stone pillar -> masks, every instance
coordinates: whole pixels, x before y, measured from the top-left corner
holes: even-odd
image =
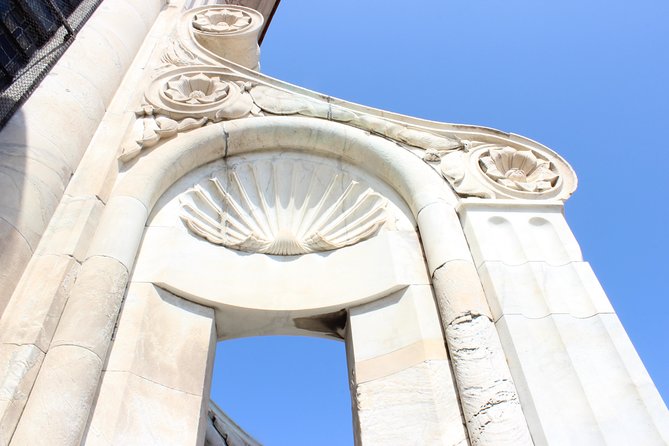
[[[87,259],[82,266],[72,290],[53,338],[10,444],[15,445],[33,445],[68,446],[79,444],[97,391],[100,372],[107,354],[108,347],[127,282],[128,275],[126,267],[115,259],[103,256],[96,256]]]
[[[107,354],[115,324],[120,310],[128,279],[142,235],[148,212],[144,204],[133,198],[125,196],[117,196],[110,199],[106,206],[85,260],[70,293],[31,393],[10,444],[55,445],[71,446],[80,442],[98,389],[101,370]]]
[[[432,291],[430,285],[412,285],[385,298],[350,309],[347,327],[347,349],[353,401],[357,410],[353,411],[356,422],[356,445],[405,445],[409,444],[440,445],[467,445],[467,434],[464,427]]]
[[[103,374],[101,386],[86,437],[82,444],[91,445],[152,444],[181,446],[203,444],[207,421],[206,412],[208,405],[216,339],[214,310],[179,298],[148,283],[136,283],[130,285],[119,321],[117,333]]]
[[[535,444],[605,445],[616,444],[663,445],[669,443],[669,414],[589,265],[582,260],[580,249],[563,216],[562,203],[472,202],[461,205],[461,218],[491,309]]]
[[[532,441],[510,372],[474,264],[458,218],[453,208],[444,202],[436,201],[420,210],[417,219],[447,343],[471,445],[531,445]]]

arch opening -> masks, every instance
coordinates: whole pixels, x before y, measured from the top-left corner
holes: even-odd
[[[341,341],[305,336],[264,336],[242,338],[222,341],[217,344],[212,383],[211,398],[233,422],[262,445],[353,445],[353,425],[345,346]],[[225,428],[225,422],[219,422],[218,429]]]
[[[146,337],[136,340],[129,335],[127,346],[115,342],[111,354],[119,356],[119,370],[114,370],[114,379],[128,379],[124,392],[135,393],[134,385],[151,386],[142,380],[135,384],[137,373],[178,384],[145,390],[147,405],[169,400],[180,392],[194,397],[192,407],[171,404],[172,412],[154,422],[164,430],[164,439],[172,441],[170,433],[176,423],[186,423],[191,437],[203,439],[213,356],[217,340],[268,335],[307,335],[345,338],[352,392],[366,403],[354,410],[356,441],[378,443],[407,435],[393,419],[426,426],[424,438],[465,437],[430,280],[430,269],[441,262],[440,256],[422,250],[416,227],[426,215],[434,218],[435,212],[452,212],[452,193],[435,173],[417,158],[382,139],[332,123],[296,118],[259,118],[252,123],[226,122],[187,134],[140,159],[124,174],[107,206],[101,225],[112,237],[95,239],[91,251],[94,255],[113,257],[132,270],[129,297],[124,303],[121,324],[131,316],[146,321]],[[385,210],[392,216],[370,237],[342,247],[290,257],[242,249],[209,240],[206,234],[192,234],[181,218],[181,194],[213,173],[230,170],[235,161],[288,155],[348,172],[355,172],[388,202]],[[143,352],[151,341],[176,353],[172,366],[187,369],[169,373],[138,355],[127,355],[124,351]],[[173,335],[170,346],[156,325],[154,306],[164,307],[164,318],[169,325],[182,326],[184,321],[199,328],[197,340]],[[346,330],[317,330],[312,324],[343,310],[347,315]],[[431,246],[442,247],[443,224],[437,232],[430,224],[421,235],[431,240]],[[94,428],[113,428],[106,413],[93,414]],[[132,422],[120,429],[109,430],[114,436],[145,428],[145,424]],[[99,391],[116,404],[119,393],[103,382]],[[136,244],[119,251],[115,239],[136,240]],[[292,269],[300,270],[299,280],[285,280]],[[417,399],[411,396],[416,385],[426,388]],[[229,177],[216,174],[226,191]],[[121,403],[114,415],[127,419]],[[220,195],[227,206],[242,196],[229,199]],[[196,344],[199,360],[190,362]],[[409,399],[411,407],[393,402]],[[266,221],[251,215],[257,225]]]

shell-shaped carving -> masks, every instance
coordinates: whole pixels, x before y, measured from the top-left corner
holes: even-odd
[[[240,163],[218,172],[182,194],[180,198],[182,209],[181,218],[191,231],[213,243],[237,250],[275,255],[295,255],[335,249],[354,244],[375,234],[386,220],[386,199],[371,189],[366,183],[328,164],[281,158],[277,159]]]

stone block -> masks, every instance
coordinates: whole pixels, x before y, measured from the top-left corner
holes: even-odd
[[[520,265],[511,266],[500,262],[484,262],[478,270],[495,320],[506,314],[521,314],[529,318],[540,318],[555,313],[570,314],[576,317],[585,318],[600,313],[613,313],[614,311],[589,264],[585,262],[574,262],[559,266],[552,266],[543,262],[530,262]]]
[[[427,285],[414,285],[370,303],[351,308],[349,314],[350,345],[356,363],[383,356],[424,341],[434,341],[442,349],[434,351],[438,356],[420,359],[444,359],[446,354],[441,326],[431,287]]]
[[[464,316],[481,315],[491,319],[490,311],[475,265],[470,261],[454,260],[443,265],[433,273],[433,283],[437,304],[441,314],[443,326],[447,326],[457,319]]]
[[[392,375],[354,386],[354,403],[357,409],[358,429],[357,436],[361,445],[434,445],[465,446],[469,444],[453,386],[450,369],[447,359],[426,361]]]
[[[30,263],[0,321],[0,344],[34,345],[43,351],[47,351],[59,321],[70,291],[77,276],[80,264],[70,256],[49,256],[35,256]]]
[[[44,358],[44,353],[34,345],[0,344],[0,444],[8,445],[13,435],[22,413],[38,372]]]
[[[39,151],[22,147],[14,146],[3,148],[3,154],[0,160],[0,190],[4,191],[0,198],[0,217],[16,228],[30,245],[33,250],[37,247],[40,238],[57,206],[69,178],[69,173],[63,162],[55,157],[44,154],[43,160],[37,159]]]
[[[666,409],[615,315],[605,314],[582,319],[567,315],[552,315],[537,319],[530,319],[520,315],[505,315],[498,321],[497,326],[514,379],[518,386],[520,399],[536,444],[604,445],[626,445],[631,444],[658,445],[667,444],[669,429],[661,420],[666,416]]]
[[[114,259],[121,263],[130,271],[133,267],[139,244],[142,237],[147,216],[147,208],[135,198],[120,196],[116,196],[110,199],[104,211],[87,255],[89,257],[102,256]]]
[[[89,426],[82,444],[87,446],[136,445],[146,445],[177,446],[203,444],[206,425],[206,414],[205,407],[209,396],[193,395],[172,389],[127,372],[105,372],[102,381],[102,388]]]
[[[122,310],[115,339],[111,349],[106,367],[107,371],[122,372],[126,371],[155,383],[190,394],[208,397],[209,376],[215,348],[216,334],[214,319],[214,310],[182,299],[146,283],[137,283],[130,286]]]
[[[2,252],[0,268],[0,312],[4,311],[4,309],[8,304],[16,286],[20,279],[33,253],[29,243],[12,225],[2,218],[0,218],[0,254]]]
[[[81,197],[72,197],[66,196],[62,200],[44,234],[36,252],[40,255],[69,255],[82,262],[95,232],[104,205],[95,196]]]
[[[412,284],[429,284],[416,232],[387,231],[360,243],[333,251],[297,256],[273,256],[245,253],[220,246],[194,236],[179,228],[150,228],[146,231],[133,275],[133,281],[153,282],[179,295],[186,296],[209,306],[226,306],[278,311],[314,310],[322,312],[337,311],[349,304],[366,301],[386,295]],[[244,324],[233,320],[234,326],[244,329]],[[258,282],[258,271],[263,271],[263,280]],[[226,325],[222,330],[235,330]],[[180,256],[172,256],[173,252],[179,252]],[[340,280],[343,275],[347,280]]]
[[[63,345],[51,349],[47,354],[13,437],[12,444],[38,446],[72,446],[80,443],[89,414],[89,410],[96,395],[102,364],[99,356],[86,348],[70,345]]]
[[[51,347],[72,345],[79,346],[89,350],[95,354],[102,360],[106,359],[107,351],[127,282],[128,273],[125,267],[115,259],[104,257],[91,257],[84,262],[71,292],[57,330],[52,341]]]
[[[459,220],[452,206],[445,202],[436,202],[420,210],[417,219],[418,226],[429,269],[429,273],[433,274],[435,270],[448,262],[455,260],[471,261],[472,257]]]
[[[459,208],[464,231],[477,267],[484,261],[497,261],[512,265],[517,265],[530,261],[542,261],[552,265],[561,265],[574,261],[583,261],[580,248],[566,222],[562,213],[562,205],[541,203],[528,205],[507,203],[505,207],[492,204],[478,203],[466,203]]]
[[[112,113],[108,111],[94,134],[88,149],[81,161],[79,168],[68,185],[66,192],[69,196],[78,197],[97,196],[103,203],[107,201],[118,175],[118,162],[117,158],[120,146],[123,140],[126,129],[135,116],[133,112],[118,113]]]

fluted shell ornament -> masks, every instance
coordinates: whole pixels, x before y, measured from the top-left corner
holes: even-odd
[[[192,232],[210,242],[241,251],[288,256],[336,249],[354,244],[375,234],[386,221],[386,199],[374,191],[364,182],[328,164],[290,159],[275,159],[240,163],[218,172],[182,194],[180,198],[182,209],[181,218]]]

